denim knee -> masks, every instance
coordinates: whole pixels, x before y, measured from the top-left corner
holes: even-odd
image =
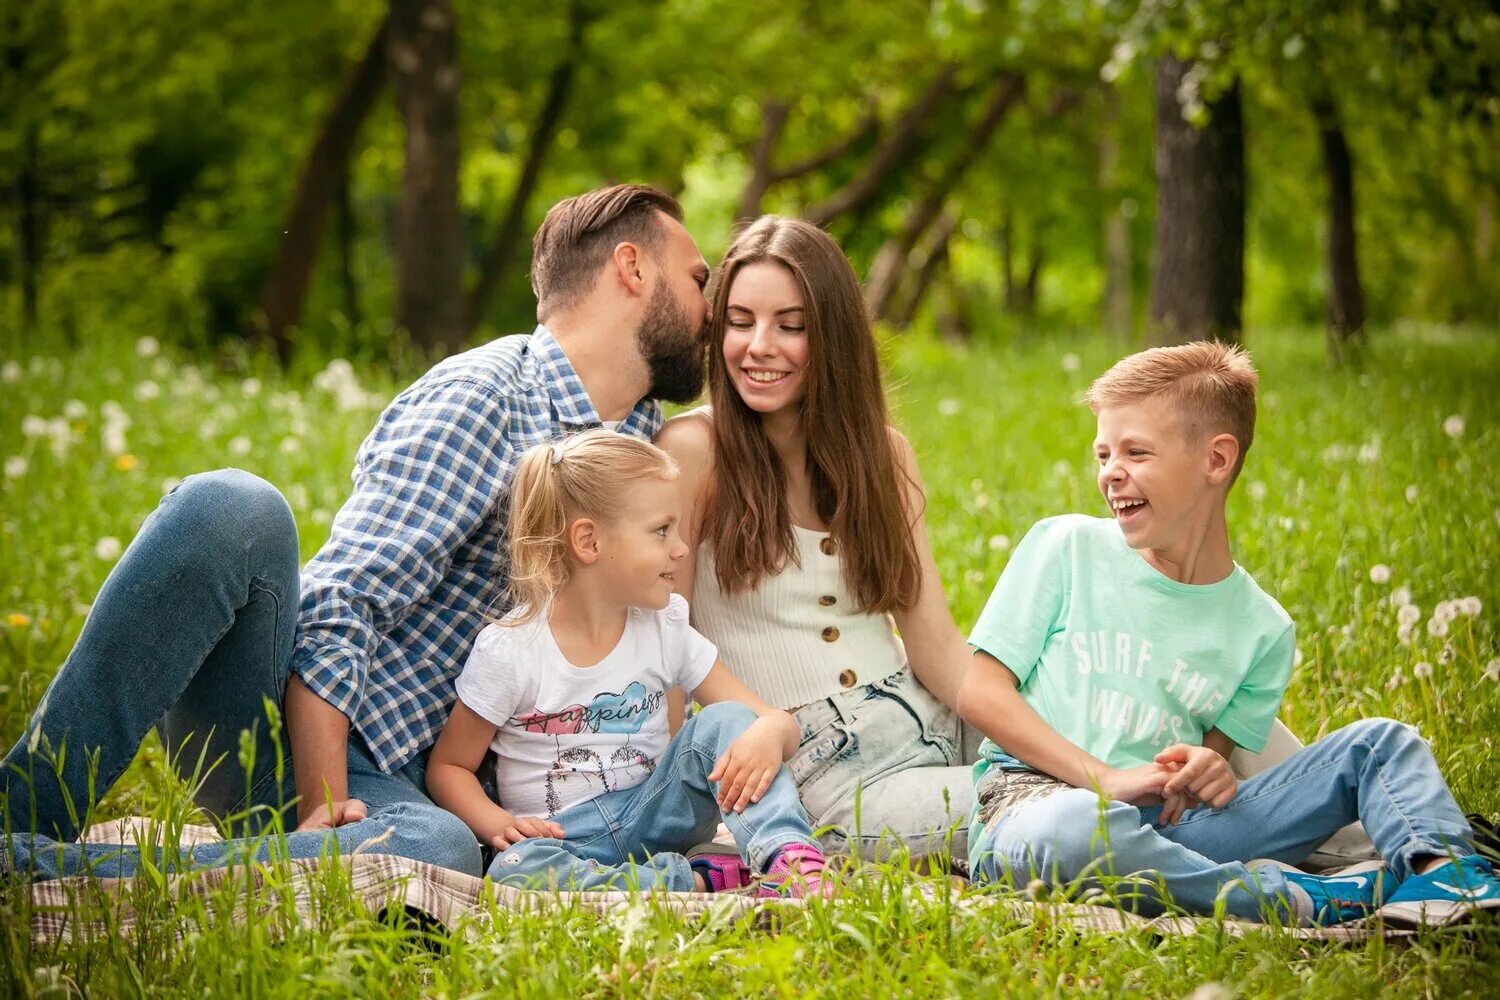
[[[1066,789],[1020,807],[1012,815],[1000,817],[994,835],[988,838],[996,862],[1003,868],[1008,866],[1019,881],[1033,877],[1069,881],[1077,877],[1105,852],[1105,839],[1100,833],[1107,833],[1116,820],[1114,813],[1116,804],[1105,803],[1102,813],[1099,795],[1089,789]]]
[[[757,719],[755,712],[747,706],[738,702],[726,701],[715,703],[705,706],[694,716],[696,728],[706,731],[711,730],[720,736],[732,739],[750,727]]]
[[[371,818],[391,827],[394,831],[390,841],[371,850],[397,855],[478,877],[482,871],[481,850],[475,834],[461,819],[437,806],[403,802],[379,810]]]
[[[190,534],[201,554],[210,558],[249,552],[273,553],[279,550],[289,553],[294,563],[298,557],[297,528],[292,511],[283,495],[269,482],[243,470],[228,468],[187,477],[164,501],[161,514],[169,518],[174,529]]]

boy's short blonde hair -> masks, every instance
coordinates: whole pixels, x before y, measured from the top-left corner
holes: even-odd
[[[1109,406],[1130,404],[1165,396],[1182,415],[1184,437],[1191,441],[1202,440],[1207,434],[1232,433],[1239,445],[1239,456],[1230,479],[1231,485],[1240,472],[1254,436],[1258,375],[1248,354],[1242,348],[1213,341],[1200,341],[1174,346],[1152,348],[1123,358],[1093,382],[1084,399],[1095,414]]]

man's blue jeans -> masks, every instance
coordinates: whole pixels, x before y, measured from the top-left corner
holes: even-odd
[[[1429,747],[1409,726],[1387,719],[1369,719],[1345,726],[1241,784],[1231,805],[1220,811],[1204,806],[1186,812],[1175,826],[1157,827],[1160,807],[1138,808],[1119,801],[1105,802],[1092,790],[1071,788],[1004,810],[987,825],[971,856],[975,881],[992,882],[1008,877],[1019,886],[1036,876],[1055,884],[1097,885],[1099,875],[1143,874],[1143,880],[1120,892],[1145,913],[1161,912],[1167,899],[1189,912],[1213,913],[1220,898],[1231,916],[1260,921],[1272,913],[1289,920],[1286,880],[1274,867],[1250,871],[1244,863],[1261,857],[1297,865],[1344,825],[1359,819],[1397,882],[1410,875],[1414,858],[1473,853],[1472,831],[1443,779]]]
[[[690,865],[680,852],[712,837],[722,817],[715,797],[717,783],[707,779],[720,755],[756,720],[753,711],[737,702],[714,703],[687,719],[644,782],[628,789],[610,792],[561,811],[554,819],[562,826],[567,839],[537,838],[524,840],[497,856],[488,870],[494,881],[522,888],[577,890],[623,889],[689,891],[695,888]],[[781,848],[791,844],[816,844],[791,774],[784,765],[762,798],[741,811],[721,814],[752,872],[764,872]]]
[[[41,878],[93,872],[102,876],[131,875],[139,862],[135,848],[75,844],[90,797],[101,798],[129,765],[148,730],[155,727],[178,772],[190,780],[201,756],[207,764],[224,757],[197,786],[196,803],[216,818],[248,812],[252,828],[282,810],[286,830],[295,826],[291,759],[284,733],[273,740],[263,702],[283,706],[299,606],[298,541],[293,515],[279,492],[265,481],[236,469],[191,476],[162,500],[110,574],[95,601],[77,643],[49,687],[21,737],[0,766],[0,808],[12,836],[0,865]],[[353,734],[349,751],[349,794],[369,806],[368,819],[335,830],[287,833],[285,851],[291,858],[317,857],[336,846],[345,854],[374,839],[376,852],[396,854],[477,875],[481,871],[480,848],[465,823],[431,803],[424,791],[425,756],[392,774],[382,773]],[[242,856],[282,854],[281,846],[248,841],[203,847],[166,860],[174,867],[223,865]],[[248,777],[240,765],[241,733],[250,730],[255,762]],[[277,753],[283,758],[284,781],[276,782]]]

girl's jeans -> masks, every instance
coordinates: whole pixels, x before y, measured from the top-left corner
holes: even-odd
[[[764,872],[780,849],[790,844],[813,844],[812,832],[794,786],[784,766],[763,797],[740,812],[721,813],[716,800],[717,783],[707,780],[718,759],[755,720],[754,711],[736,702],[710,704],[687,720],[657,762],[654,771],[638,786],[606,793],[563,810],[554,818],[563,828],[567,839],[537,838],[524,840],[495,857],[488,874],[497,882],[523,888],[577,890],[623,889],[689,891],[695,888],[689,863],[680,852],[712,837],[722,819],[733,834],[742,856],[754,872]]]
[[[1122,902],[1149,913],[1160,913],[1169,901],[1190,912],[1212,913],[1221,899],[1229,915],[1247,919],[1289,918],[1285,878],[1274,867],[1248,871],[1245,862],[1262,857],[1296,865],[1345,824],[1361,820],[1397,883],[1411,874],[1413,858],[1473,853],[1472,832],[1440,774],[1428,745],[1409,726],[1378,717],[1351,724],[1300,750],[1285,761],[1241,783],[1231,804],[1220,811],[1204,806],[1187,811],[1175,826],[1157,827],[1160,806],[1142,808],[1103,799],[1091,790],[1066,787],[1037,798],[1028,786],[1035,772],[1018,772],[1016,804],[999,811],[979,835],[970,859],[976,882],[1008,880],[1020,887],[1036,876],[1054,884],[1099,885],[1099,875],[1144,875],[1121,893]],[[1006,792],[986,785],[1007,780],[1007,774],[992,772],[980,783],[981,802]]]
[[[79,874],[132,876],[141,858],[135,847],[75,843],[92,802],[103,796],[131,763],[146,732],[155,727],[178,773],[191,782],[201,754],[205,768],[223,756],[196,788],[196,803],[215,818],[246,814],[247,833],[259,833],[273,813],[281,812],[287,830],[295,826],[291,761],[284,731],[273,739],[264,703],[283,708],[299,605],[298,542],[293,514],[275,487],[238,469],[191,476],[162,500],[104,582],[77,641],[0,770],[0,815],[10,836],[0,866],[40,879]],[[478,875],[481,869],[479,846],[463,822],[433,804],[424,793],[424,756],[391,775],[380,771],[355,735],[348,750],[349,795],[368,804],[368,819],[330,831],[288,832],[284,845],[253,839],[198,846],[190,851],[148,849],[157,862],[171,867],[223,865],[242,858],[316,857],[335,848],[346,854],[373,840],[375,849]],[[241,757],[243,731],[254,762],[247,776]],[[278,753],[283,760],[283,782],[276,782]]]
[[[854,853],[867,859],[885,856],[893,848],[907,848],[915,858],[940,851],[951,842],[962,859],[973,789],[970,766],[961,765],[958,718],[927,691],[907,667],[889,677],[802,706],[793,713],[801,728],[801,746],[789,765],[813,824],[827,850]]]

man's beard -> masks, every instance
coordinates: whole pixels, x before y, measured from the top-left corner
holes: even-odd
[[[637,345],[647,364],[651,382],[648,397],[685,405],[697,399],[702,390],[705,376],[705,349],[701,325],[695,325],[689,316],[673,302],[664,280],[658,279],[647,305],[647,311],[637,332]]]

